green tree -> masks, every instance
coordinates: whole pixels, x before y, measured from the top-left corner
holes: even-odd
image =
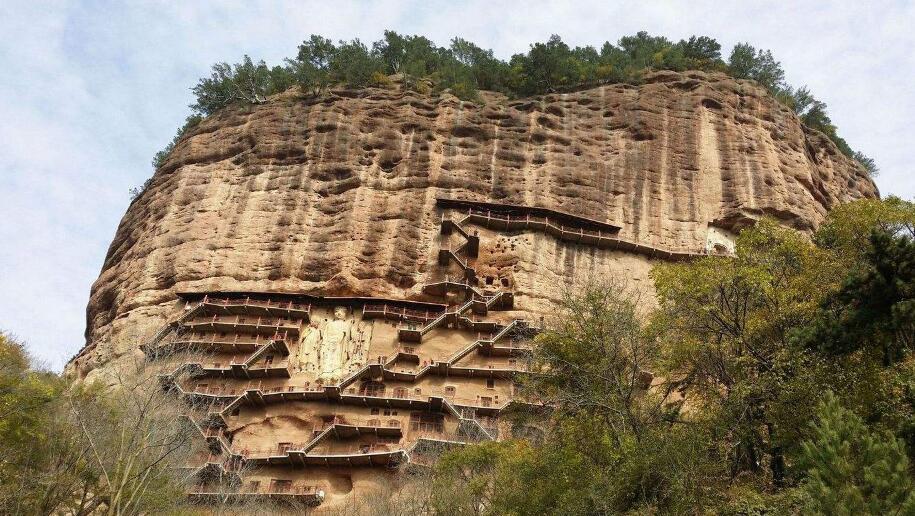
[[[384,72],[391,74],[401,73],[402,69],[402,65],[406,59],[408,43],[407,39],[395,32],[396,31],[385,30],[383,39],[374,43],[373,48],[374,53],[379,56]]]
[[[802,122],[809,127],[815,129],[819,130],[829,135],[834,133],[835,129],[826,111],[826,104],[811,97],[810,105],[800,115]]]
[[[660,36],[652,36],[643,30],[633,36],[624,36],[619,39],[617,46],[627,58],[631,66],[640,69],[648,68],[652,67],[659,68],[663,67],[663,60],[659,57],[673,45],[667,38]]]
[[[851,270],[840,289],[823,301],[820,317],[803,335],[805,341],[828,353],[846,354],[868,346],[879,350],[885,367],[900,361],[915,347],[915,243],[911,235],[892,233],[886,230],[875,229],[871,234],[870,247],[865,254],[863,266]]]
[[[803,124],[812,129],[820,131],[833,141],[842,153],[858,162],[872,177],[878,173],[878,168],[874,160],[859,152],[853,151],[846,141],[839,136],[837,128],[833,123],[827,112],[827,104],[815,98],[806,86],[795,90],[789,86],[785,85],[772,91],[776,97],[794,110],[801,120]]]
[[[472,100],[477,98],[478,94],[477,83],[472,68],[462,63],[455,59],[451,58],[446,60],[439,70],[433,73],[432,77],[436,90],[440,90],[449,89],[454,95],[463,100]]]
[[[723,441],[730,450],[731,474],[735,476],[744,471],[758,472],[766,465],[772,483],[780,486],[786,482],[786,453],[790,453],[807,422],[807,415],[800,407],[814,403],[825,381],[825,371],[815,356],[804,348],[793,344],[792,329],[809,324],[815,316],[815,303],[830,286],[823,283],[832,271],[833,262],[829,254],[810,245],[804,237],[769,220],[762,220],[755,228],[744,230],[738,238],[736,257],[706,257],[691,263],[662,265],[652,271],[661,305],[656,323],[671,329],[667,361],[668,373],[690,397],[716,419]]]
[[[403,35],[387,30],[382,39],[373,43],[370,49],[358,40],[342,42],[337,46],[321,36],[313,35],[299,46],[296,59],[286,60],[286,66],[269,67],[262,61],[255,63],[246,55],[239,64],[216,63],[209,77],[202,78],[192,89],[197,100],[191,106],[196,115],[208,116],[229,105],[260,104],[270,95],[281,92],[298,83],[305,93],[320,94],[335,83],[354,88],[389,83],[387,75],[400,74],[404,89],[436,93],[447,89],[463,100],[477,99],[479,90],[499,91],[513,97],[543,94],[602,83],[624,82],[638,84],[647,70],[660,69],[681,71],[694,69],[722,71],[738,78],[754,80],[767,89],[779,101],[794,109],[804,124],[825,134],[843,154],[855,160],[872,176],[878,172],[874,160],[854,150],[839,134],[827,113],[825,102],[815,99],[806,87],[795,90],[786,83],[784,72],[769,50],[758,50],[745,42],[732,48],[727,65],[722,61],[720,44],[711,37],[694,35],[675,44],[663,36],[653,36],[644,31],[619,38],[616,44],[605,42],[599,51],[591,46],[570,48],[557,34],[545,41],[532,44],[527,52],[513,55],[508,62],[495,58],[491,50],[485,50],[462,38],[454,38],[448,48],[437,47],[434,42],[421,35]],[[171,149],[167,148],[154,158],[155,167],[161,166]]]
[[[393,31],[384,31],[384,39],[373,44],[373,53],[378,56],[385,72],[389,74],[403,74],[403,85],[409,89],[416,89],[419,80],[443,69],[444,65],[450,64],[446,50],[435,46],[431,40],[419,35],[403,36]]]
[[[876,161],[872,158],[859,151],[854,151],[853,157],[858,163],[862,165],[867,172],[871,177],[876,177],[879,173],[879,168],[876,163]]]
[[[31,368],[31,360],[22,343],[3,333],[0,333],[0,442],[10,446],[20,446],[30,440],[42,424],[42,407],[46,407],[60,392],[62,386],[52,374]]]
[[[517,435],[544,434],[533,442],[513,441],[470,446],[446,455],[436,468],[439,498],[433,505],[450,514],[609,514],[643,510],[678,513],[699,508],[708,503],[707,488],[723,478],[711,459],[708,428],[700,420],[687,421],[679,416],[678,405],[670,399],[671,391],[664,382],[652,388],[650,370],[659,354],[656,328],[643,327],[636,310],[638,295],[617,285],[592,285],[566,298],[547,331],[535,339],[530,375],[521,388],[527,398],[549,405],[550,411],[516,418]]]
[[[567,295],[556,314],[549,330],[537,338],[532,369],[536,374],[530,377],[526,385],[537,399],[545,400],[557,413],[572,416],[583,414],[599,418],[617,436],[611,436],[620,444],[623,435],[631,435],[637,442],[648,428],[676,415],[668,412],[668,392],[655,393],[646,390],[653,374],[649,371],[658,363],[661,351],[659,336],[652,331],[658,328],[643,328],[637,313],[637,296],[618,284],[592,285],[573,295]]]
[[[494,57],[492,50],[485,50],[470,42],[460,38],[454,38],[451,43],[450,49],[453,57],[459,62],[470,68],[474,79],[475,86],[480,89],[503,92],[507,92],[508,64]]]
[[[291,72],[283,68],[268,68],[264,61],[255,62],[246,54],[240,63],[233,65],[224,62],[213,65],[211,77],[201,79],[192,89],[197,101],[190,106],[198,114],[208,116],[231,104],[260,104],[266,102],[267,96],[281,91],[292,83]]]
[[[0,512],[7,514],[17,514],[50,513],[70,492],[58,488],[72,481],[72,477],[66,479],[60,478],[56,485],[47,482],[43,471],[47,465],[52,464],[53,454],[58,450],[54,445],[57,439],[54,414],[57,409],[55,402],[65,385],[51,373],[35,369],[22,343],[0,332],[0,450],[4,451],[0,462]]]
[[[798,116],[800,116],[807,112],[816,100],[810,91],[806,86],[797,89],[789,88],[785,89],[788,94],[787,103]]]
[[[444,49],[437,48],[433,42],[422,36],[413,35],[405,38],[406,43],[400,71],[404,76],[405,83],[411,87],[419,80],[428,76],[440,68],[445,60],[442,56]]]
[[[93,514],[128,515],[172,512],[184,489],[177,467],[185,465],[191,448],[190,434],[176,421],[177,411],[173,399],[163,393],[153,371],[127,369],[111,378],[112,384],[107,390],[96,386],[69,386],[59,376],[35,367],[22,344],[0,333],[0,449],[4,450],[0,463],[0,513],[13,515],[52,514],[88,515]]]
[[[297,82],[304,92],[309,92],[314,95],[318,95],[324,92],[331,84],[331,65],[336,54],[336,48],[330,40],[317,35],[311,35],[309,40],[304,41],[298,48],[297,59],[288,61]]]
[[[356,88],[365,87],[371,83],[373,74],[380,69],[380,63],[369,51],[368,47],[359,40],[355,39],[349,42],[340,41],[330,66],[332,81],[342,83],[349,87]]]
[[[875,493],[896,504],[911,478],[893,488],[908,472],[903,444],[881,436],[884,458],[869,466],[859,461],[844,469],[826,461],[810,467],[811,450],[822,450],[817,435],[810,426],[824,392],[834,391],[872,423],[871,437],[891,432],[915,442],[915,378],[912,361],[885,367],[865,354],[839,356],[797,343],[795,333],[815,324],[824,301],[848,288],[840,272],[868,264],[875,245],[867,236],[875,226],[891,230],[898,239],[913,226],[908,222],[909,206],[897,200],[866,200],[836,210],[812,243],[804,236],[766,219],[739,235],[735,257],[714,257],[657,267],[653,273],[661,304],[650,325],[642,324],[633,298],[617,287],[592,287],[566,300],[535,343],[530,375],[520,384],[527,399],[551,406],[549,414],[516,418],[516,436],[535,435],[533,442],[494,443],[468,447],[448,455],[435,475],[440,496],[433,506],[445,511],[448,500],[459,500],[462,514],[601,514],[626,512],[756,514],[798,512],[804,504],[820,495],[822,504],[853,492],[838,483],[872,483],[858,489],[867,499]],[[887,306],[897,297],[883,279],[872,279],[847,292],[850,305],[864,308],[875,291],[887,291]],[[839,480],[823,475],[818,488],[814,470],[839,471]],[[899,265],[874,267],[893,271],[894,277],[904,274]],[[865,451],[852,447],[851,455],[875,455]],[[665,380],[652,379],[648,371],[658,371]],[[848,472],[869,471],[867,480]]]
[[[827,393],[819,407],[810,438],[802,443],[802,463],[808,475],[804,488],[810,500],[809,510],[815,514],[864,515],[915,514],[915,493],[908,461],[901,443],[890,436],[870,431],[857,415],[843,407],[833,393]]]
[[[697,36],[693,35],[687,40],[681,40],[678,44],[682,49],[684,57],[689,60],[693,66],[700,67],[704,67],[721,60],[721,45],[713,38],[705,36]]]
[[[774,94],[784,89],[786,85],[784,80],[785,74],[779,62],[775,60],[770,50],[759,50],[747,43],[738,43],[732,50],[729,58],[728,67],[730,72],[734,77],[754,80]]]
[[[511,61],[512,67],[518,67],[517,89],[522,95],[549,92],[565,86],[574,85],[577,81],[577,72],[570,48],[561,39],[558,35],[552,35],[546,43],[534,43],[527,54],[516,54]]]
[[[831,251],[843,259],[842,270],[848,270],[865,266],[868,260],[867,254],[872,250],[871,236],[873,231],[878,231],[902,235],[915,236],[915,204],[893,196],[883,199],[863,199],[836,206],[831,210],[828,217],[820,227],[813,238],[818,246]]]

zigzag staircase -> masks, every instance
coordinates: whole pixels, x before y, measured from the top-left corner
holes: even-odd
[[[464,294],[466,299],[453,308],[440,313],[408,314],[404,307],[400,313],[390,313],[386,305],[373,308],[383,317],[392,316],[404,323],[421,323],[420,327],[403,326],[398,329],[398,339],[407,342],[421,342],[424,335],[438,327],[455,327],[487,334],[459,350],[443,361],[432,361],[411,372],[393,370],[399,360],[419,361],[418,355],[401,351],[382,363],[368,364],[335,384],[300,388],[245,388],[240,394],[191,392],[184,389],[177,378],[184,373],[196,377],[215,374],[215,368],[207,368],[200,364],[185,364],[160,377],[163,386],[194,407],[219,405],[219,409],[208,413],[199,423],[190,416],[186,417],[197,433],[205,439],[211,452],[227,458],[223,462],[208,461],[204,468],[215,468],[230,474],[246,462],[265,465],[364,464],[366,453],[326,455],[312,453],[317,445],[332,435],[354,434],[394,430],[387,428],[335,423],[323,429],[302,445],[283,449],[264,457],[255,457],[233,448],[225,430],[231,414],[243,405],[261,405],[297,400],[328,401],[362,406],[399,407],[445,413],[458,420],[456,440],[422,437],[451,445],[460,445],[466,441],[498,440],[498,429],[485,426],[478,415],[496,416],[511,405],[525,403],[512,399],[498,406],[463,405],[440,396],[422,398],[376,397],[356,393],[348,387],[361,379],[374,378],[416,381],[428,375],[480,376],[510,378],[524,373],[513,368],[458,367],[457,362],[475,351],[484,355],[517,356],[529,353],[530,347],[497,344],[516,332],[528,338],[538,331],[519,319],[506,324],[474,318],[489,314],[490,310],[512,309],[514,300],[513,293],[504,290],[487,291],[478,287],[477,274],[471,262],[479,255],[480,237],[465,230],[464,223],[476,221],[469,215],[457,221],[442,216],[440,227],[443,236],[458,234],[465,241],[453,249],[450,245],[439,250],[438,261],[443,267],[456,263],[463,273],[458,281],[447,279],[425,285],[422,291],[429,295],[445,298],[452,293]],[[244,361],[219,370],[218,374],[251,379],[251,367],[271,352],[289,354],[285,341],[276,338],[268,344],[257,347]],[[206,298],[161,329],[143,346],[144,352],[158,351],[161,343],[171,335],[180,333],[185,323],[209,306]],[[379,453],[369,453],[368,464],[407,461],[417,450],[418,440],[411,448]],[[225,311],[240,309],[227,302],[211,304]],[[293,310],[291,302],[288,308],[282,307],[273,310]]]

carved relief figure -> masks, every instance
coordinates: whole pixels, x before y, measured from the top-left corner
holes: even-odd
[[[333,318],[316,324],[311,324],[302,339],[293,359],[294,371],[312,373],[316,378],[330,382],[337,381],[347,374],[364,366],[371,336],[371,325],[358,322],[348,316],[346,307],[335,307]]]

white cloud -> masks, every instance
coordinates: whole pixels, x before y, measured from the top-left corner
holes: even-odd
[[[314,32],[336,39],[358,37],[367,43],[379,38],[384,28],[425,35],[442,44],[457,34],[492,49],[503,59],[556,32],[571,44],[599,44],[642,29],[676,39],[699,33],[715,37],[727,48],[742,40],[774,51],[794,85],[807,85],[829,105],[831,117],[852,146],[875,158],[882,169],[878,182],[882,192],[915,197],[915,176],[908,171],[908,144],[914,137],[915,102],[909,88],[915,79],[915,4],[900,2],[752,2],[532,1],[527,2],[453,1],[309,2],[132,3],[63,1],[43,3],[24,0],[0,4],[0,142],[0,307],[0,326],[27,340],[33,352],[57,368],[83,344],[84,308],[113,232],[129,201],[126,191],[150,175],[149,158],[169,140],[188,112],[189,88],[217,60],[235,60],[244,53],[273,62],[293,54],[299,41]]]

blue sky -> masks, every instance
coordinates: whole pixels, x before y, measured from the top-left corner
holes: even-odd
[[[915,198],[915,177],[909,169],[910,144],[915,138],[915,2],[652,2],[648,1],[506,2],[483,1],[321,2],[51,2],[6,0],[0,4],[0,230],[0,327],[24,340],[35,356],[56,370],[82,346],[89,287],[98,274],[109,243],[129,200],[128,190],[151,175],[150,157],[168,142],[189,111],[190,88],[216,61],[234,61],[245,53],[273,64],[295,53],[297,44],[312,32],[336,39],[357,37],[368,43],[380,38],[384,29],[422,34],[442,45],[458,34],[506,58],[555,33],[572,45],[599,44],[642,30],[676,39],[702,33],[719,39],[726,51],[739,40],[772,50],[785,69],[789,83],[807,86],[828,105],[831,117],[851,146],[875,158],[882,171],[877,181],[882,193]]]

